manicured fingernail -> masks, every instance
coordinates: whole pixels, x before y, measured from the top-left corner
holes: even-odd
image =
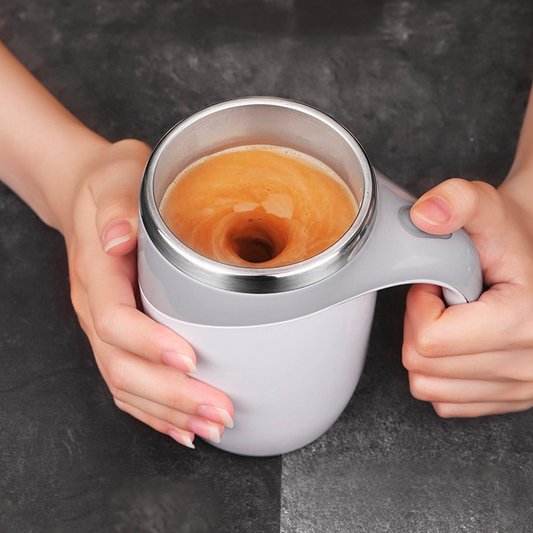
[[[169,430],[168,435],[179,443],[189,448],[194,449],[195,449],[195,447],[190,437],[187,433],[183,433],[177,430]]]
[[[198,408],[198,414],[202,417],[212,421],[223,425],[228,428],[234,428],[234,422],[227,410],[213,406],[209,405],[203,405]]]
[[[194,417],[189,421],[189,429],[201,437],[211,441],[215,443],[220,443],[221,431],[218,425],[202,418]]]
[[[431,197],[412,207],[412,212],[414,213],[423,220],[433,225],[441,225],[445,223],[450,219],[451,211],[449,206],[446,201],[438,197]]]
[[[197,369],[194,363],[191,358],[183,354],[175,352],[169,351],[165,351],[163,354],[163,361],[168,365],[188,373],[197,373]]]
[[[132,227],[129,221],[125,220],[120,220],[114,222],[107,227],[102,238],[102,245],[105,252],[108,252],[111,248],[128,241],[133,237]]]

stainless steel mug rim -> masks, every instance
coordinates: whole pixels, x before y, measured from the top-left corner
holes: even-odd
[[[374,220],[376,197],[376,180],[373,168],[362,146],[352,133],[330,116],[306,104],[282,98],[257,96],[240,98],[214,104],[199,111],[178,123],[165,134],[154,149],[146,165],[140,192],[140,218],[150,239],[162,255],[179,270],[198,281],[220,289],[246,293],[272,293],[298,289],[317,282],[332,274],[351,260],[364,243]],[[242,106],[274,106],[278,108],[285,108],[305,114],[319,121],[332,130],[353,150],[361,167],[363,178],[363,192],[355,220],[343,236],[326,250],[306,260],[280,267],[242,267],[221,263],[203,256],[187,246],[176,237],[164,222],[157,204],[154,188],[158,163],[162,155],[175,138],[183,133],[193,124],[211,115]]]

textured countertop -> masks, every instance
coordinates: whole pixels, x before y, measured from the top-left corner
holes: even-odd
[[[199,441],[195,451],[187,450],[116,409],[70,304],[66,256],[61,236],[47,227],[8,189],[0,184],[0,533],[189,532],[408,532],[533,532],[533,411],[471,420],[441,420],[428,405],[411,398],[401,359],[402,325],[406,287],[380,292],[365,371],[350,404],[332,429],[308,447],[281,457],[258,459],[230,455]],[[146,0],[31,1],[3,0],[0,6],[0,37],[45,85],[86,124],[111,140],[135,136],[153,145],[172,124],[209,103],[244,95],[274,95],[304,101],[334,116],[355,133],[378,169],[417,195],[452,175],[499,184],[511,164],[533,73],[533,4],[530,0],[424,1],[211,0],[150,2]]]

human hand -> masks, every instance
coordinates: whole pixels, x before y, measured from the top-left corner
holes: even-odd
[[[225,427],[232,427],[233,406],[225,394],[187,375],[196,371],[194,349],[173,331],[155,322],[138,309],[137,298],[136,246],[138,193],[144,166],[151,150],[139,141],[127,140],[111,145],[106,143],[77,178],[72,202],[65,202],[65,209],[69,209],[68,216],[58,217],[67,221],[60,228],[65,237],[68,252],[72,301],[81,324],[90,341],[98,367],[119,408],[155,429],[170,436],[185,446],[192,447],[195,434],[215,442],[219,441]]]
[[[505,183],[497,190],[485,183],[452,179],[442,183],[421,197],[411,209],[411,218],[420,229],[433,234],[445,234],[463,227],[469,233],[479,252],[486,290],[476,302],[446,308],[441,298],[441,289],[431,285],[414,285],[408,294],[404,328],[403,363],[408,370],[411,393],[418,399],[430,402],[441,417],[471,417],[524,410],[533,406],[533,212]]]

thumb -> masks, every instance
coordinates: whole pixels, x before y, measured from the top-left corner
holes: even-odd
[[[101,238],[103,250],[110,255],[117,256],[125,255],[135,249],[136,241],[137,229],[132,219],[127,219],[121,216],[121,218],[110,223],[105,229]]]
[[[450,233],[462,227],[473,237],[499,233],[502,224],[503,208],[500,197],[495,189],[489,184],[482,182],[470,182],[463,179],[454,178],[445,181],[433,188],[418,199],[411,209],[410,215],[413,222],[418,228],[428,233],[439,235]]]
[[[138,201],[139,189],[146,160],[149,154],[149,149],[143,143],[127,140],[116,144],[111,147],[111,152],[103,164],[100,175],[91,188],[96,205],[96,226],[103,250],[110,255],[119,256],[124,255],[132,251],[136,247],[138,220]]]

